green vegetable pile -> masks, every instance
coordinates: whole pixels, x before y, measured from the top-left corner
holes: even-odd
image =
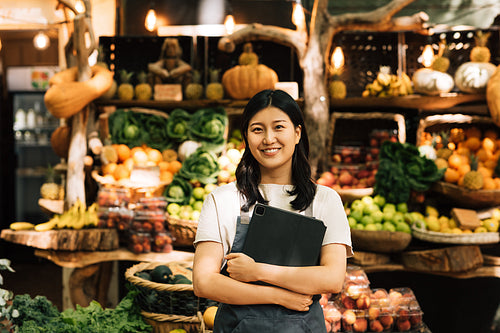
[[[169,138],[167,134],[168,119],[157,115],[139,112],[134,112],[123,109],[118,109],[109,116],[109,127],[112,143],[117,144],[125,144],[131,148],[145,144],[150,147],[161,150],[171,147]]]
[[[221,107],[211,108],[201,109],[195,112],[191,120],[190,129],[190,138],[195,141],[201,142],[203,147],[207,150],[216,153],[220,152],[223,150],[225,142],[224,135],[228,121],[225,109]]]
[[[376,181],[374,189],[374,194],[382,195],[388,202],[397,203],[406,202],[409,200],[411,191],[426,191],[435,182],[439,180],[443,176],[445,169],[438,169],[433,161],[420,155],[417,147],[408,143],[404,143],[385,141],[381,146],[379,158],[379,166],[376,175]]]
[[[193,189],[192,185],[185,179],[175,174],[172,181],[165,189],[163,195],[169,203],[176,203],[180,205],[185,205],[189,204]]]
[[[188,139],[191,115],[187,111],[180,109],[175,109],[169,114],[169,118],[167,126],[167,135],[171,141],[178,143],[182,143],[184,141]]]
[[[219,165],[217,161],[217,157],[212,153],[204,150],[203,146],[202,148],[197,149],[196,151],[187,157],[179,171],[178,175],[183,178],[192,182],[199,182],[203,184],[209,184],[217,182],[217,177],[219,173],[220,169]]]
[[[144,322],[143,318],[140,313],[140,307],[133,301],[139,291],[131,290],[127,294],[114,309],[103,309],[98,302],[92,301],[88,307],[76,306],[76,310],[72,309],[68,309],[61,312],[44,296],[37,296],[33,299],[28,295],[16,295],[13,301],[12,310],[18,312],[18,316],[13,319],[13,323],[17,326],[19,333],[119,333],[152,332],[152,327]]]

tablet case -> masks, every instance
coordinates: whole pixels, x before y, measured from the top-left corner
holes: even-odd
[[[257,262],[265,263],[284,266],[313,266],[319,264],[320,253],[326,227],[322,221],[317,219],[293,212],[257,203],[253,212],[248,229],[243,249],[243,253],[251,257]]]

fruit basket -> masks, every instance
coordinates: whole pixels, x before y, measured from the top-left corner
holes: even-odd
[[[433,184],[431,188],[432,191],[439,193],[451,200],[455,203],[468,208],[485,208],[500,205],[500,190],[470,190],[464,187],[441,181],[440,181]]]
[[[423,229],[423,227],[415,223],[412,227],[412,234],[415,238],[426,241],[436,243],[459,244],[492,244],[500,242],[500,234],[497,232],[482,232],[478,233],[458,234],[430,231]]]
[[[204,332],[204,324],[201,315],[205,308],[209,306],[207,300],[199,298],[193,294],[193,284],[178,284],[158,283],[142,278],[136,274],[144,271],[151,270],[160,265],[165,265],[164,263],[156,262],[144,262],[135,265],[127,269],[125,273],[125,279],[140,291],[135,300],[141,309],[141,314],[148,323],[153,326],[153,333],[167,333],[174,329],[183,329],[190,333]],[[173,262],[168,264],[173,274],[184,274],[189,275],[191,262]]]
[[[194,241],[197,229],[198,223],[197,221],[191,220],[181,219],[170,215],[166,213],[168,228],[173,237],[173,246],[192,246]]]
[[[399,252],[405,249],[410,243],[413,236],[409,233],[397,231],[387,231],[381,230],[377,231],[361,230],[351,229],[351,234],[353,245],[356,249],[372,252],[391,253]]]

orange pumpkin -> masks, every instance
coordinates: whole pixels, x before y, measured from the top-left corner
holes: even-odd
[[[240,100],[243,99],[248,99],[252,97],[257,93],[265,89],[274,89],[275,82],[278,82],[278,77],[275,71],[268,67],[262,64],[256,65],[238,65],[226,71],[222,78],[222,83],[227,93],[234,99]]]
[[[71,135],[71,127],[66,125],[62,125],[55,129],[51,135],[51,140],[50,138],[51,145],[54,151],[59,157],[64,158],[68,158],[69,147],[70,143]]]
[[[486,93],[486,97],[487,103],[491,117],[494,122],[498,126],[500,126],[500,64],[490,78],[487,85]]]

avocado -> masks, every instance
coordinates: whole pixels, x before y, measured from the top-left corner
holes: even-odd
[[[181,274],[177,274],[175,275],[174,275],[171,283],[176,284],[192,284],[192,281],[190,280],[185,276]]]
[[[160,266],[156,266],[150,273],[151,277],[151,281],[159,283],[172,283],[173,274],[171,270],[168,266],[164,265],[158,265]]]
[[[143,279],[151,281],[151,277],[150,273],[149,273],[145,271],[143,271],[135,273],[135,277],[136,276]]]

